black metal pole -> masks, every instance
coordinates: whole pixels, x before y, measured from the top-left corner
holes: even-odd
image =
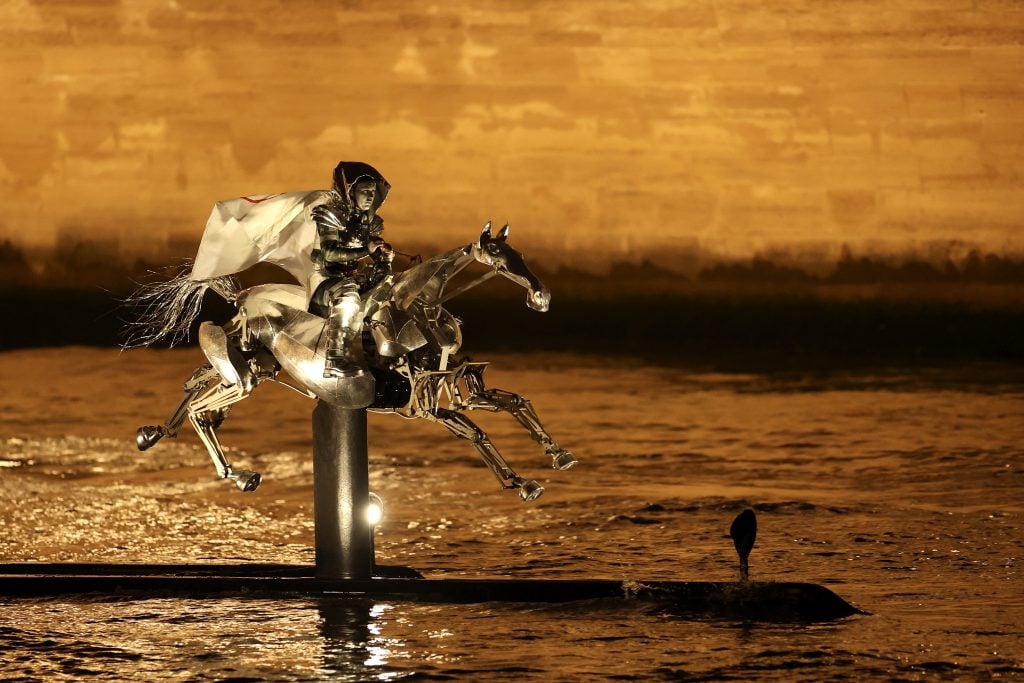
[[[363,580],[371,578],[373,569],[372,530],[366,514],[369,498],[367,438],[367,414],[365,408],[340,408],[320,400],[313,412],[314,507],[316,573],[319,578]]]

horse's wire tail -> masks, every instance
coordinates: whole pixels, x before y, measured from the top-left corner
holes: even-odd
[[[188,339],[191,326],[200,314],[205,293],[211,289],[227,297],[237,296],[240,284],[232,275],[202,280],[191,279],[192,260],[185,260],[180,266],[148,272],[155,279],[143,283],[121,303],[132,312],[123,332],[124,340],[120,345],[125,349],[149,346],[164,340],[172,347]]]

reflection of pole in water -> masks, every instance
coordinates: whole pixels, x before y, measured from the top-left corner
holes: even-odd
[[[372,621],[382,613],[381,607],[369,601],[343,599],[322,599],[316,602],[321,619],[320,626],[322,638],[322,673],[332,680],[347,681],[362,681],[378,678],[381,673],[380,667],[386,664],[386,659],[373,652],[372,641],[377,635],[371,625]]]

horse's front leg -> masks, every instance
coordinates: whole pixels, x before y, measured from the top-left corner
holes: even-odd
[[[422,417],[442,424],[455,436],[472,442],[484,461],[504,488],[509,489],[517,489],[521,498],[527,502],[539,497],[545,490],[536,480],[524,480],[510,467],[482,430],[465,415],[448,409],[438,408],[433,411],[419,413]]]
[[[576,464],[577,460],[573,454],[559,446],[550,436],[544,428],[529,400],[517,394],[501,389],[484,389],[481,377],[474,376],[469,384],[471,392],[464,402],[465,408],[507,412],[529,431],[533,439],[540,444],[552,459],[552,468],[559,470],[567,470]]]
[[[232,405],[247,397],[251,391],[238,384],[227,385],[218,381],[210,385],[207,390],[190,402],[187,407],[187,414],[201,441],[207,449],[219,477],[233,481],[241,491],[253,491],[260,485],[261,477],[259,473],[247,470],[234,471],[228,462],[216,434],[216,429],[224,420]]]

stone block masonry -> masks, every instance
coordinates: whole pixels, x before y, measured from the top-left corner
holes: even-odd
[[[1024,4],[994,0],[811,1],[691,0],[528,2],[374,2],[135,0],[129,3],[11,0],[0,5],[0,74],[5,116],[0,131],[0,184],[5,198],[0,237],[31,247],[48,247],[70,234],[116,240],[128,255],[197,236],[214,200],[242,194],[324,186],[337,159],[366,159],[384,171],[396,188],[385,210],[391,240],[445,243],[464,239],[486,219],[512,220],[519,245],[564,254],[566,260],[636,259],[681,243],[726,259],[787,251],[837,255],[843,246],[900,253],[931,253],[937,243],[967,243],[997,254],[1024,253]]]

